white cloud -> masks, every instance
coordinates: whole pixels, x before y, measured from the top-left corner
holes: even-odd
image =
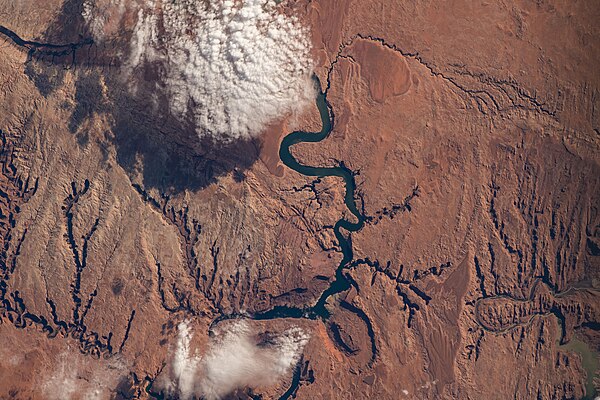
[[[186,399],[192,397],[196,389],[195,384],[199,370],[199,365],[201,360],[197,353],[192,353],[190,344],[192,337],[192,333],[188,323],[184,321],[178,325],[178,336],[177,343],[171,364],[172,366],[172,375],[170,380],[167,380],[167,390],[171,393],[178,393],[180,397]]]
[[[76,382],[77,378],[75,368],[71,368],[67,369],[64,360],[46,381],[42,386],[42,390],[46,397],[50,400],[71,399],[76,389]]]
[[[96,360],[78,353],[65,352],[60,355],[55,368],[44,377],[41,387],[44,398],[49,400],[94,399],[106,399],[110,398],[119,381],[127,372],[125,365],[116,358]]]
[[[178,339],[171,363],[171,368],[168,379],[162,383],[169,393],[187,400],[195,395],[208,399],[219,399],[238,388],[268,386],[277,383],[298,361],[303,348],[309,338],[300,328],[292,328],[275,337],[269,344],[258,344],[255,336],[245,321],[232,321],[223,329],[215,333],[202,357],[191,351],[190,344],[192,334],[188,323],[184,322],[179,325]]]
[[[126,11],[126,3],[122,0],[85,0],[83,4],[82,15],[87,24],[90,31],[94,36],[95,40],[99,42],[103,40],[105,36],[113,33],[120,24],[123,17]]]
[[[268,124],[289,114],[301,111],[314,97],[314,88],[310,78],[312,70],[309,33],[295,17],[282,14],[273,0],[223,0],[162,2],[158,1],[146,1],[145,6],[138,6],[137,19],[130,42],[127,70],[135,78],[145,63],[161,63],[164,68],[164,89],[170,101],[170,112],[182,118],[191,115],[200,136],[209,135],[220,141],[257,136]],[[115,18],[122,18],[123,13],[118,0],[97,0],[93,3],[103,3],[94,8],[88,0],[84,15],[93,33],[103,36],[109,30],[99,28],[110,23],[105,15],[96,15],[110,4],[114,11]]]

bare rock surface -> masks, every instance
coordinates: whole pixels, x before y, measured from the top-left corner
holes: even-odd
[[[0,399],[156,398],[160,396],[226,398],[536,399],[590,398],[597,387],[600,314],[600,74],[600,5],[597,1],[477,2],[459,0],[451,3],[330,0],[283,2],[277,7],[309,28],[315,68],[333,120],[333,131],[321,143],[296,143],[289,150],[302,165],[342,168],[351,172],[357,188],[351,193],[360,213],[360,230],[336,234],[338,220],[358,221],[345,202],[347,183],[339,176],[306,176],[284,165],[279,153],[282,137],[293,131],[319,132],[321,123],[316,105],[274,121],[262,135],[221,143],[199,136],[188,122],[172,115],[159,87],[163,72],[159,63],[146,64],[136,92],[129,89],[121,71],[137,16],[129,12],[107,41],[94,41],[83,18],[84,0],[0,2]],[[221,384],[211,356],[241,371],[268,371],[269,376],[239,373],[229,386]],[[325,299],[326,316],[310,313],[342,276],[349,287]],[[351,260],[340,269],[346,241],[351,247]],[[153,12],[161,12],[164,1],[157,1]]]

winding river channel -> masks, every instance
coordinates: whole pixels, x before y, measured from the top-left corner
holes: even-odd
[[[356,186],[353,172],[341,163],[336,167],[316,167],[304,165],[297,161],[291,153],[290,148],[299,143],[317,143],[327,138],[333,129],[334,116],[331,106],[327,101],[326,94],[320,90],[320,85],[318,78],[314,77],[315,83],[319,91],[316,101],[322,123],[322,128],[320,132],[295,131],[287,135],[282,141],[279,152],[280,159],[288,167],[305,176],[320,177],[334,176],[343,178],[346,188],[344,201],[348,209],[356,218],[356,222],[352,222],[343,218],[337,221],[334,227],[334,233],[342,252],[343,257],[336,271],[335,278],[328,288],[322,293],[316,304],[310,307],[301,308],[297,307],[279,306],[268,311],[256,314],[252,318],[257,319],[290,318],[307,318],[311,319],[322,318],[326,319],[330,316],[325,304],[330,297],[345,291],[350,288],[350,281],[343,273],[343,269],[353,260],[353,253],[351,239],[343,234],[341,230],[343,229],[349,232],[354,232],[360,229],[364,224],[365,218],[359,211],[354,198]]]
[[[343,255],[342,259],[336,270],[335,278],[313,306],[301,308],[299,307],[279,306],[267,311],[253,315],[253,319],[296,318],[321,319],[327,319],[330,315],[326,305],[329,298],[349,289],[351,285],[350,280],[344,275],[343,270],[353,260],[353,250],[350,237],[343,236],[342,229],[351,232],[358,231],[364,224],[365,218],[359,211],[354,197],[356,186],[353,172],[341,163],[336,167],[315,167],[302,164],[291,154],[290,147],[300,143],[317,143],[327,138],[333,129],[334,117],[331,105],[327,102],[326,93],[321,88],[319,80],[315,77],[315,84],[319,91],[316,101],[322,124],[322,128],[320,132],[295,131],[284,137],[280,146],[279,155],[282,162],[289,168],[305,176],[318,177],[334,176],[343,178],[345,185],[345,194],[344,201],[347,208],[357,218],[355,223],[341,217],[334,226],[334,233]],[[281,396],[280,400],[288,399],[294,394],[300,382],[300,363],[294,372],[290,388]]]
[[[313,177],[341,177],[345,183],[345,205],[354,217],[356,223],[341,217],[334,225],[334,232],[343,256],[336,270],[334,279],[313,306],[300,307],[278,306],[269,310],[249,315],[225,315],[216,319],[211,326],[224,319],[242,317],[260,320],[283,318],[328,319],[330,315],[327,305],[330,298],[351,288],[351,280],[344,274],[344,270],[353,259],[353,251],[350,233],[355,232],[363,227],[366,218],[359,212],[355,199],[356,185],[353,172],[342,163],[335,167],[317,167],[301,164],[290,152],[291,147],[300,143],[317,143],[327,138],[333,129],[334,121],[334,114],[317,77],[314,77],[315,84],[319,91],[316,100],[322,123],[321,132],[294,131],[283,138],[279,151],[279,157],[287,167],[303,175]],[[92,39],[85,39],[78,43],[60,44],[45,43],[23,40],[14,32],[4,26],[0,26],[0,34],[11,40],[14,44],[28,50],[30,56],[35,52],[44,55],[56,57],[72,54],[72,62],[75,62],[75,53],[80,47],[92,45]],[[558,335],[557,345],[560,350],[579,353],[582,358],[582,365],[587,374],[585,399],[593,399],[597,394],[594,384],[594,377],[600,367],[598,356],[586,343],[574,337],[567,344],[562,344],[562,335]],[[301,373],[301,363],[297,363],[289,389],[281,396],[280,400],[288,399],[294,395],[300,383]],[[154,399],[164,399],[164,394],[152,392],[152,380],[145,390]],[[562,321],[558,318],[559,332],[563,329]],[[348,232],[347,236],[343,235],[342,230]]]
[[[322,123],[322,128],[320,132],[295,131],[284,137],[280,146],[279,155],[283,163],[288,167],[305,176],[322,177],[334,176],[343,178],[346,188],[344,202],[348,209],[356,218],[356,223],[343,218],[337,221],[333,229],[343,256],[341,261],[336,270],[334,279],[322,294],[314,305],[301,307],[276,306],[268,310],[251,314],[233,314],[223,315],[212,322],[211,327],[224,320],[241,317],[256,320],[266,320],[282,318],[328,319],[330,315],[326,305],[329,298],[350,289],[351,284],[349,278],[344,275],[343,270],[353,259],[353,251],[350,237],[343,236],[342,229],[351,232],[357,231],[363,227],[366,218],[359,211],[354,198],[356,186],[353,172],[342,163],[336,167],[316,167],[304,165],[298,162],[291,153],[290,148],[298,143],[317,143],[328,137],[333,127],[334,116],[331,107],[326,98],[326,93],[319,90],[316,101]],[[320,81],[314,76],[315,85],[320,89]]]
[[[353,251],[350,237],[343,236],[342,229],[351,232],[358,231],[364,224],[365,218],[359,211],[354,198],[356,186],[353,172],[341,163],[336,167],[316,167],[304,165],[297,161],[291,153],[290,148],[298,143],[317,143],[327,138],[333,129],[334,117],[331,106],[326,99],[326,93],[322,91],[318,78],[314,77],[315,84],[319,91],[316,100],[322,123],[322,128],[320,132],[295,131],[284,137],[280,146],[279,155],[281,160],[286,166],[303,175],[314,177],[323,177],[334,176],[343,178],[346,188],[344,200],[345,204],[349,210],[356,218],[356,223],[340,217],[334,226],[334,233],[339,244],[343,256],[336,270],[335,277],[328,287],[320,296],[315,305],[302,307],[278,306],[266,311],[253,314],[249,316],[240,314],[224,315],[214,320],[211,325],[212,326],[223,320],[241,317],[256,320],[266,320],[282,318],[329,319],[330,313],[326,306],[327,302],[331,297],[348,290],[351,286],[350,280],[344,275],[343,270],[353,260]],[[280,400],[289,399],[296,391],[300,383],[301,363],[298,363],[295,368],[289,389],[281,396]],[[163,394],[151,392],[151,384],[146,390],[154,399],[163,399]]]

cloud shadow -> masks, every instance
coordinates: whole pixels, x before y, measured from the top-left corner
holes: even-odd
[[[42,48],[31,51],[26,70],[41,93],[47,96],[63,83],[62,75],[57,78],[56,68],[75,69],[75,102],[68,125],[69,130],[76,135],[78,144],[85,146],[90,139],[87,132],[86,121],[95,114],[107,115],[112,133],[106,136],[115,149],[117,162],[130,176],[133,182],[142,184],[145,190],[156,189],[164,194],[173,195],[187,190],[194,191],[200,190],[215,182],[221,177],[232,173],[236,182],[245,179],[244,171],[252,166],[259,156],[260,144],[259,139],[241,139],[223,143],[214,141],[209,135],[200,139],[190,117],[185,121],[170,115],[169,99],[164,94],[162,79],[165,75],[160,64],[146,63],[136,76],[135,90],[129,90],[118,67],[129,51],[127,32],[117,39],[100,44],[76,46],[93,36],[88,32],[82,16],[84,0],[67,0],[53,22],[38,41],[51,44],[73,44],[71,54],[67,45],[64,54],[58,56]]]

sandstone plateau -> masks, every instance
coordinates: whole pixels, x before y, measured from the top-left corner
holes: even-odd
[[[156,61],[143,64],[135,91],[122,76],[140,14],[127,11],[114,23],[114,4],[139,4],[143,1],[97,1],[106,5],[105,41],[97,41],[84,17],[87,0],[0,0],[0,399],[147,399],[151,398],[330,399],[592,399],[599,392],[600,296],[600,2],[595,0],[420,1],[284,0],[276,8],[307,28],[316,78],[327,103],[307,106],[300,115],[283,115],[260,135],[221,143],[198,136],[188,123],[173,116],[163,92],[164,67]],[[319,132],[324,109],[329,114],[332,132],[319,143],[299,142],[288,149],[298,163],[338,171],[338,175],[307,176],[282,163],[280,145],[290,131]],[[229,370],[243,357],[249,357],[242,370],[273,368],[232,381],[230,391],[217,384],[216,365]],[[222,360],[218,356],[230,329],[242,332],[237,340],[251,350]],[[183,358],[194,365],[193,382],[184,382],[175,362],[178,349],[190,352]],[[277,370],[278,349],[295,349],[296,354]],[[147,12],[161,14],[171,1],[157,0]],[[338,226],[342,218],[357,228]]]

